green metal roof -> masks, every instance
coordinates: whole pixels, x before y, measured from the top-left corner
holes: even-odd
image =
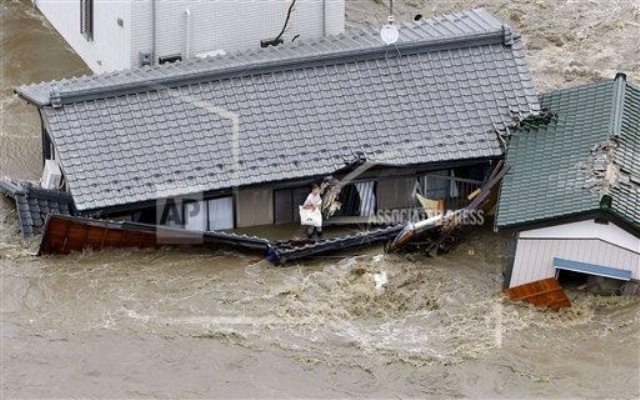
[[[610,213],[624,220],[636,228],[640,227],[640,89],[626,82],[623,74],[619,74],[616,79],[552,92],[541,96],[541,106],[552,113],[550,118],[541,123],[539,117],[525,120],[512,137],[507,154],[507,163],[512,167],[503,180],[497,222],[498,227],[512,227],[537,223],[599,211],[602,196],[606,194],[612,197]]]

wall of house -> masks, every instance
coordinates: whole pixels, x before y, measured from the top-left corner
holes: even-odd
[[[513,287],[530,282],[555,276],[556,271],[553,265],[553,258],[557,257],[575,261],[600,265],[632,271],[632,279],[640,279],[640,238],[634,236],[611,223],[605,225],[595,224],[592,220],[521,232],[518,240],[511,278],[509,286]]]
[[[92,41],[88,41],[80,32],[80,0],[36,0],[35,3],[37,7],[66,41],[94,72],[100,72],[130,68],[130,41],[132,28],[131,17],[131,1],[94,0],[94,32]],[[122,18],[123,26],[119,26],[117,22],[118,18]]]
[[[236,193],[236,217],[237,227],[243,227],[263,225],[274,224],[273,191],[271,188],[262,189],[242,190]]]
[[[171,0],[173,1],[156,1],[156,58],[165,56],[178,55],[189,57],[202,53],[221,49],[228,53],[236,51],[260,48],[260,40],[276,37],[282,28],[291,0],[277,0],[243,1],[231,0],[209,1]],[[324,35],[335,35],[343,32],[345,15],[344,0],[298,0],[283,38],[286,42],[290,42],[295,35],[300,35],[298,39],[318,38]],[[132,17],[134,21],[133,28],[133,40],[130,55],[131,65],[139,65],[139,52],[152,52],[152,0],[133,1]],[[188,19],[191,28],[187,31]]]

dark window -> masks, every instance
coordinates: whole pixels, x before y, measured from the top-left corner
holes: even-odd
[[[80,26],[81,34],[89,41],[93,40],[93,0],[80,0]]]
[[[159,64],[172,63],[179,61],[182,61],[182,57],[179,55],[173,55],[171,56],[160,57],[159,60]]]
[[[293,222],[293,204],[292,191],[289,189],[282,190],[278,190],[274,191],[275,224],[289,223]]]
[[[340,208],[333,213],[334,216],[356,216],[369,217],[375,215],[376,205],[376,185],[374,181],[359,181],[345,184],[341,189],[337,199],[341,204]]]
[[[310,191],[309,186],[300,187],[276,190],[274,192],[274,204],[275,224],[280,224],[291,223],[299,220],[299,209],[298,207],[304,203]]]

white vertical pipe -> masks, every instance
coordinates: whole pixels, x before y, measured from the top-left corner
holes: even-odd
[[[327,36],[327,14],[326,16],[327,10],[327,0],[322,0],[322,14],[323,18],[322,23],[322,27],[323,31],[322,36]]]
[[[152,21],[151,38],[152,42],[151,61],[151,65],[155,65],[156,64],[155,60],[156,56],[156,0],[151,0],[151,6],[152,10],[151,11]]]
[[[186,21],[185,45],[185,59],[189,58],[191,54],[191,49],[192,23],[191,18],[192,14],[189,8],[185,9]]]

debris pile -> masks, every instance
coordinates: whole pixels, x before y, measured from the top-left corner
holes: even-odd
[[[611,138],[597,145],[592,148],[587,158],[586,162],[579,166],[580,170],[586,175],[586,179],[582,188],[589,190],[593,194],[600,196],[609,194],[612,187],[616,186],[621,180],[627,180],[630,178],[622,173],[614,161],[615,152],[617,145],[615,138]]]

